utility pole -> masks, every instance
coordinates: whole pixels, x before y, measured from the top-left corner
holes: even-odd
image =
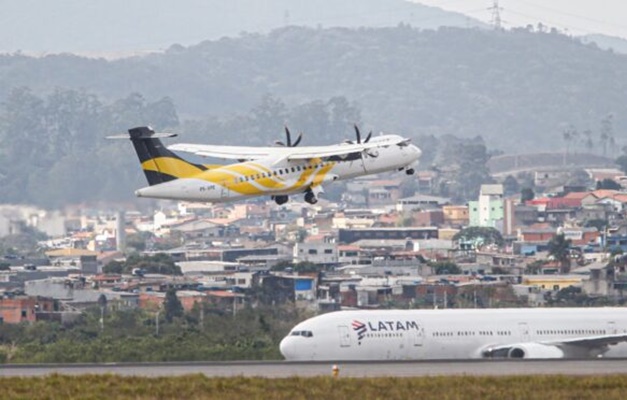
[[[492,6],[487,9],[488,10],[492,12],[491,19],[491,23],[493,27],[494,30],[501,30],[502,28],[502,22],[501,18],[500,13],[503,9],[503,8],[499,6],[499,0],[493,0],[493,2]]]
[[[155,315],[155,335],[158,336],[159,336],[159,317],[162,310],[160,306]]]

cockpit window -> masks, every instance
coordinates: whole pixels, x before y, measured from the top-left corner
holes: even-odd
[[[309,337],[313,337],[313,335],[312,331],[292,331],[290,334],[290,336],[298,336]]]

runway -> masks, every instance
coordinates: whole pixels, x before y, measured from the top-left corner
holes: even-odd
[[[627,358],[614,359],[574,360],[501,360],[436,361],[380,362],[356,362],[338,363],[340,377],[405,377],[465,375],[483,376],[540,375],[556,374],[576,375],[627,374]],[[273,362],[151,363],[127,364],[71,364],[37,365],[0,365],[0,377],[12,377],[43,376],[55,373],[69,375],[94,374],[116,374],[126,376],[158,377],[163,376],[178,376],[190,374],[202,374],[212,377],[225,377],[236,376],[277,378],[297,376],[305,377],[331,375],[333,363],[327,362],[307,363],[278,361]]]

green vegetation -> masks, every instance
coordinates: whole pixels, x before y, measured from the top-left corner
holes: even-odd
[[[567,273],[570,271],[571,259],[570,248],[572,243],[572,239],[566,239],[564,233],[559,233],[549,240],[548,245],[548,253],[550,257],[551,257],[560,264],[560,273]]]
[[[280,359],[279,342],[296,323],[306,319],[308,315],[293,309],[276,306],[270,307],[245,307],[233,316],[231,312],[224,312],[206,306],[201,316],[201,307],[197,306],[189,313],[182,315],[177,307],[173,305],[168,318],[168,305],[164,311],[159,313],[136,310],[106,312],[102,331],[99,321],[101,310],[97,307],[86,312],[70,325],[64,325],[54,322],[37,322],[32,324],[2,325],[0,332],[0,362],[15,363],[98,362],[182,361],[261,359]],[[157,333],[156,318],[160,319]]]
[[[345,378],[319,377],[305,378],[297,377],[272,379],[255,377],[213,378],[198,374],[179,377],[150,378],[109,375],[89,375],[75,376],[53,375],[45,377],[13,378],[0,378],[3,399],[40,399],[63,398],[116,399],[216,399],[235,398],[258,399],[347,399],[357,397],[361,399],[409,399],[418,397],[422,399],[548,399],[552,400],[573,399],[602,399],[606,400],[623,399],[627,386],[627,376],[621,375],[599,376],[535,376],[479,377],[468,376],[400,378],[396,377],[374,378]]]
[[[604,179],[596,182],[596,189],[620,190],[622,189],[621,185],[617,183],[617,182],[611,179],[607,178]]]
[[[290,261],[283,261],[278,263],[271,268],[272,271],[284,271],[288,268],[291,268],[293,272],[300,273],[317,273],[325,270],[326,269],[324,265],[314,263],[305,261],[294,263]]]
[[[103,272],[109,274],[131,274],[135,268],[140,269],[145,273],[150,273],[172,275],[182,275],[180,267],[175,264],[171,257],[163,253],[147,256],[141,255],[134,253],[127,257],[125,262],[112,261],[103,267]]]
[[[493,244],[499,246],[504,246],[504,240],[500,232],[494,228],[488,227],[478,227],[472,226],[463,229],[455,234],[453,237],[453,241],[460,242],[470,242],[474,244],[476,248]]]
[[[454,261],[439,261],[435,262],[431,262],[427,264],[433,268],[436,275],[458,274],[462,274],[462,270]]]

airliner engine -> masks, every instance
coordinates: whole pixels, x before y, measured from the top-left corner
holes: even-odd
[[[500,347],[488,348],[481,353],[484,358],[501,358],[524,359],[540,359],[561,358],[565,357],[564,351],[556,346],[530,342],[528,342]]]

